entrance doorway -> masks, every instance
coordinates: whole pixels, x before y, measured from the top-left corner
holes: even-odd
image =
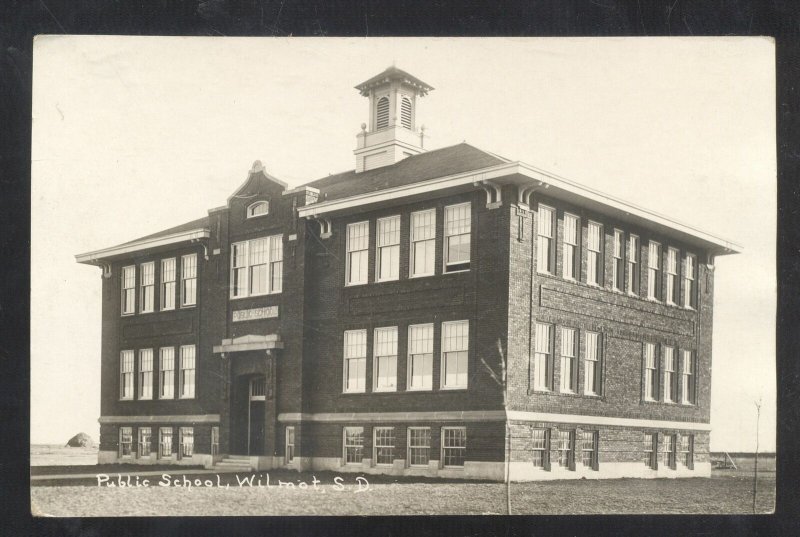
[[[265,440],[266,398],[266,379],[264,375],[254,377],[250,380],[248,390],[248,438],[247,436],[248,455],[264,455]]]

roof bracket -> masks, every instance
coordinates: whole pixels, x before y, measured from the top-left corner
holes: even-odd
[[[112,276],[111,265],[110,263],[99,262],[98,265],[101,268],[102,272],[102,278],[108,279]]]
[[[193,243],[198,243],[203,247],[204,253],[204,258],[207,262],[209,260],[208,249],[206,242],[202,241],[199,239],[191,239],[190,242]]]
[[[487,199],[486,204],[487,208],[491,209],[499,207],[502,205],[502,191],[501,187],[487,180],[482,180],[474,183],[475,186],[478,186],[486,192]]]
[[[320,226],[320,238],[326,239],[332,236],[332,228],[331,219],[324,217],[314,217],[319,222]]]

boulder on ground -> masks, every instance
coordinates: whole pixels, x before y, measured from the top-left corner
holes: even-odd
[[[74,436],[67,442],[66,447],[93,447],[93,442],[91,438],[88,434],[81,432]]]

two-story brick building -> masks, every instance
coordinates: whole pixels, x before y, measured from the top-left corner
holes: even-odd
[[[464,143],[426,152],[416,117],[418,101],[433,88],[394,66],[356,87],[369,101],[370,119],[357,136],[356,169],[291,189],[255,162],[245,182],[221,205],[202,218],[128,243],[76,256],[79,262],[102,267],[103,300],[100,462],[197,464],[233,469],[280,467],[391,474],[526,479],[681,476],[709,475],[709,425],[714,257],[739,251],[732,243],[523,163],[511,161]]]

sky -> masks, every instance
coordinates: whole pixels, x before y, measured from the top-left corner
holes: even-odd
[[[31,338],[31,443],[63,443],[81,430],[98,439],[100,406],[101,271],[95,267],[77,264],[73,255],[107,247],[204,216],[209,208],[220,206],[245,179],[254,160],[262,160],[267,171],[292,186],[355,167],[356,134],[368,119],[367,101],[353,87],[394,64],[435,87],[419,104],[417,118],[426,128],[426,149],[466,142],[510,159],[522,161],[694,226],[743,246],[743,253],[716,259],[712,397],[712,450],[740,451],[755,449],[756,401],[762,400],[759,434],[760,450],[774,450],[776,417],[775,324],[776,153],[774,44],[769,38],[289,38],[38,36],[34,48],[32,165]]]

